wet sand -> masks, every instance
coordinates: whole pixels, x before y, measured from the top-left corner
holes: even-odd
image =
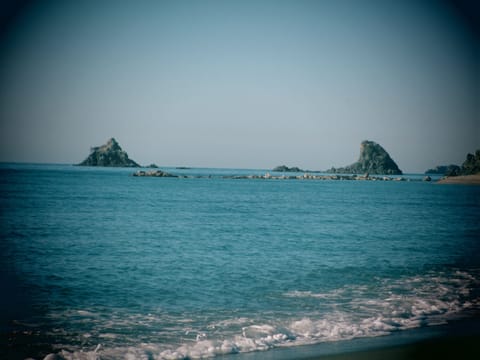
[[[318,344],[294,347],[278,348],[268,351],[217,357],[222,360],[364,360],[422,360],[427,359],[442,360],[447,359],[451,360],[480,359],[480,315],[476,314],[472,317],[450,322],[445,325],[421,328],[397,332],[390,335],[371,338],[360,338],[352,340],[322,343]]]
[[[480,336],[452,336],[454,337],[439,338],[406,345],[383,348],[379,349],[346,353],[340,354],[315,357],[306,360],[382,360],[386,359],[391,360],[416,360],[433,359],[437,360],[450,359],[462,360],[463,359],[480,359]]]

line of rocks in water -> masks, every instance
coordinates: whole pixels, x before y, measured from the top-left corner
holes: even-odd
[[[175,175],[159,170],[157,170],[145,171],[141,170],[134,173],[133,172],[133,176],[140,177],[177,177],[179,176]]]
[[[340,175],[336,174],[328,175],[317,175],[306,173],[302,175],[272,175],[269,173],[262,175],[229,176],[224,178],[241,179],[260,179],[283,180],[351,180],[374,181],[409,181],[412,179],[401,177],[375,176],[369,176],[368,174],[362,175]]]
[[[253,179],[276,180],[326,180],[367,181],[421,181],[403,177],[375,176],[370,176],[369,174],[359,175],[342,175],[338,174],[326,175],[319,175],[306,173],[302,175],[273,175],[267,172],[263,175],[236,175],[218,176],[218,178],[227,179]],[[190,175],[176,175],[160,170],[145,171],[141,170],[133,173],[133,176],[140,177],[160,177],[183,178],[212,178],[217,177],[210,175],[198,175],[194,176]],[[433,181],[429,176],[425,176],[422,181]]]

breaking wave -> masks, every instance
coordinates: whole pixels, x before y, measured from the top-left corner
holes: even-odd
[[[145,316],[136,315],[129,318],[113,316],[108,320],[98,317],[93,310],[78,310],[75,317],[69,316],[70,321],[91,323],[96,333],[89,332],[82,335],[86,339],[94,338],[99,343],[79,348],[70,348],[58,344],[58,355],[66,359],[114,359],[119,358],[132,359],[190,359],[212,357],[220,355],[269,350],[278,347],[285,347],[387,335],[393,332],[420,327],[440,325],[463,314],[480,308],[480,300],[476,294],[479,284],[478,278],[467,272],[456,271],[450,274],[433,272],[426,275],[393,280],[389,279],[380,279],[368,285],[351,285],[325,292],[295,290],[282,294],[282,298],[296,302],[298,310],[307,304],[313,309],[306,312],[299,311],[296,316],[274,313],[255,317],[222,315],[203,322],[191,315],[182,317],[169,317],[149,314]],[[125,328],[143,326],[146,334],[139,342],[138,334],[125,335]]]

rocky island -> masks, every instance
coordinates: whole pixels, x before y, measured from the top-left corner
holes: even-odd
[[[305,171],[297,167],[290,167],[283,165],[281,165],[276,167],[271,171],[278,172],[303,172]]]
[[[345,167],[337,168],[332,168],[326,171],[330,173],[349,174],[373,174],[396,175],[402,175],[402,172],[394,161],[382,146],[372,141],[364,141],[361,143],[359,160],[353,164]]]
[[[140,165],[134,161],[129,158],[127,153],[123,150],[115,139],[111,138],[105,145],[99,146],[91,148],[90,155],[82,162],[77,166],[91,166],[114,167],[140,167]]]

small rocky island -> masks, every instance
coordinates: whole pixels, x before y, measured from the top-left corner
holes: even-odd
[[[111,138],[105,145],[99,146],[91,148],[90,155],[82,162],[77,166],[90,166],[113,167],[140,167],[140,165],[128,157],[128,154],[124,151],[122,149],[118,143],[114,138]]]
[[[303,172],[305,171],[297,167],[290,167],[283,165],[281,165],[276,167],[271,171],[278,172]]]
[[[373,174],[396,175],[402,175],[402,172],[394,161],[382,146],[372,141],[364,141],[361,143],[359,160],[355,163],[346,167],[336,168],[332,168],[326,172],[341,174]]]

